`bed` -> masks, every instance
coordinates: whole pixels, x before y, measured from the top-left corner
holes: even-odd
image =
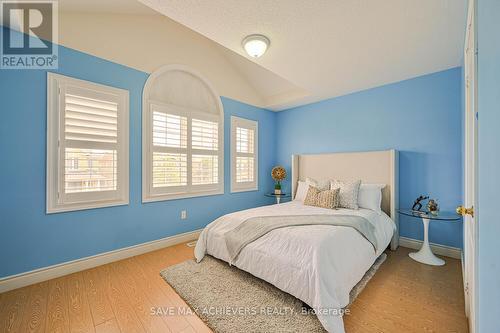
[[[360,179],[365,183],[387,184],[382,193],[382,212],[362,208],[358,210],[342,209],[334,210],[304,205],[301,201],[296,200],[286,203],[255,208],[224,215],[208,225],[202,232],[195,248],[196,261],[201,261],[206,254],[221,259],[270,283],[301,300],[313,308],[323,326],[330,332],[344,332],[341,309],[349,303],[349,292],[356,285],[382,252],[389,246],[394,250],[398,247],[398,222],[396,213],[398,193],[398,153],[394,150],[386,151],[301,155],[292,155],[292,194],[295,195],[298,182],[309,177],[319,180],[339,179],[346,180]],[[233,230],[250,218],[261,217],[301,217],[319,215],[359,216],[372,223],[377,247],[354,228],[346,226],[316,225],[293,226],[275,229],[254,240],[243,247],[236,258],[231,255],[225,240],[225,234]]]

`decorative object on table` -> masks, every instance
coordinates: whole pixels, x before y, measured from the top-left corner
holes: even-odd
[[[420,211],[422,207],[422,203],[420,203],[424,200],[429,199],[429,196],[425,196],[421,195],[414,201],[414,203],[412,207],[412,211]]]
[[[277,194],[281,194],[281,189],[282,191],[281,185],[281,181],[282,181],[286,178],[287,174],[285,169],[281,166],[275,166],[272,170],[271,175],[273,179],[275,182],[274,193]]]
[[[439,211],[439,207],[437,202],[438,201],[434,199],[430,199],[427,204],[428,211],[432,214],[435,215],[437,215]]]

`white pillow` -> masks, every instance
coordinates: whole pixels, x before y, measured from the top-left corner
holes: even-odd
[[[296,192],[294,200],[303,202],[304,201],[307,194],[309,188],[309,184],[303,181],[298,181],[297,191]]]
[[[319,189],[320,190],[325,190],[330,189],[330,182],[329,180],[321,181],[317,181],[311,178],[307,177],[306,180],[306,182],[308,186],[310,185]]]
[[[309,189],[309,185],[317,188],[321,190],[329,189],[329,181],[327,181],[319,182],[311,178],[306,178],[306,181],[298,181],[297,191],[296,192],[294,200],[304,202],[306,196]]]
[[[382,189],[387,185],[383,184],[369,184],[361,183],[358,196],[358,204],[360,208],[364,208],[373,210],[377,212],[377,213],[381,213]]]

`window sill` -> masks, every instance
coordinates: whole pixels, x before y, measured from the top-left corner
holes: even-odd
[[[46,214],[52,214],[57,213],[77,211],[109,207],[129,205],[129,199],[126,200],[117,200],[95,203],[97,202],[82,203],[74,204],[70,204],[52,207],[47,206],[46,210]]]
[[[232,188],[230,192],[230,193],[234,193],[249,192],[258,191],[258,187],[250,187],[246,188]]]
[[[155,195],[153,196],[143,195],[142,202],[145,203],[155,202],[162,201],[166,201],[184,199],[200,197],[217,195],[221,195],[224,194],[224,190],[217,190],[215,191],[210,191],[194,193],[166,194],[168,195]]]

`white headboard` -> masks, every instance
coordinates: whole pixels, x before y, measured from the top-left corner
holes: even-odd
[[[355,180],[360,179],[365,183],[387,184],[383,191],[382,206],[382,210],[391,217],[395,223],[397,228],[395,233],[391,242],[391,249],[394,250],[398,247],[399,237],[399,225],[397,209],[399,208],[398,198],[399,160],[397,150],[388,150],[386,151],[357,152],[341,153],[311,154],[299,155],[292,155],[292,198],[295,194],[298,180],[304,180],[309,177],[319,181],[332,179],[347,180]]]

